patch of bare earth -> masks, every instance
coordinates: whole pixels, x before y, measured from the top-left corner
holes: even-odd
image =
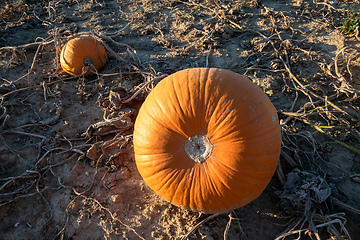
[[[2,239],[334,239],[356,239],[360,234],[360,158],[359,63],[358,56],[360,45],[354,36],[343,36],[339,30],[339,23],[345,19],[346,11],[353,1],[302,0],[284,1],[269,0],[257,1],[185,1],[166,0],[156,1],[60,0],[54,1],[10,0],[0,4],[0,217],[0,234]],[[148,188],[137,171],[132,146],[132,132],[138,109],[149,91],[166,75],[189,67],[210,67],[225,68],[244,75],[263,88],[277,109],[282,128],[283,145],[278,171],[262,195],[248,205],[225,214],[207,215],[178,207],[164,201]],[[57,57],[59,48],[70,38],[80,34],[90,34],[102,41],[107,47],[109,57],[105,66],[99,73],[89,77],[71,77],[60,72]]]

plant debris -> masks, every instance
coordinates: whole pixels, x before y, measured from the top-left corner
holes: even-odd
[[[58,239],[76,238],[179,239],[354,239],[360,235],[358,224],[360,220],[359,163],[360,141],[360,98],[358,3],[350,1],[289,1],[285,4],[273,0],[253,1],[127,1],[52,1],[11,0],[0,4],[0,215],[0,232],[3,239],[24,239],[35,238]],[[138,109],[152,88],[167,75],[182,69],[193,67],[215,67],[228,69],[246,76],[265,91],[278,111],[282,132],[282,152],[276,174],[262,195],[250,204],[226,214],[208,215],[180,208],[164,201],[145,185],[136,169],[132,144],[132,132]],[[59,64],[59,52],[66,41],[80,35],[90,35],[102,42],[108,53],[108,60],[103,69],[91,76],[70,76],[61,71]]]

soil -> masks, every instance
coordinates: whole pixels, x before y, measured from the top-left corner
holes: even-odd
[[[127,0],[120,1],[100,0],[53,0],[49,1],[10,0],[0,3],[0,95],[0,239],[258,239],[360,239],[360,154],[359,95],[360,87],[358,53],[360,46],[356,30],[346,35],[341,33],[341,24],[358,1],[282,0],[225,1]],[[214,67],[228,69],[246,76],[264,90],[278,111],[283,133],[282,152],[278,171],[260,197],[244,207],[224,214],[210,215],[175,206],[163,200],[146,186],[136,169],[132,144],[132,127],[138,110],[148,93],[161,78],[157,77],[190,67]],[[97,74],[87,77],[72,77],[60,71],[57,58],[60,47],[70,38],[85,33],[95,36],[110,48],[106,65]],[[154,78],[133,100],[126,102],[139,88]]]

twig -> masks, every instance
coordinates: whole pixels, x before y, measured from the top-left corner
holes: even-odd
[[[295,229],[304,219],[303,217],[300,218],[291,222],[290,223],[288,227],[280,234],[279,233],[279,237],[277,238],[279,238],[290,231],[291,230]]]
[[[210,46],[210,48],[206,56],[206,62],[205,67],[208,67],[209,63],[209,57],[211,53],[212,49],[212,46]]]
[[[339,206],[355,213],[360,215],[360,210],[349,205],[344,203],[343,202],[339,200],[334,197],[330,197],[331,201],[335,204]]]
[[[29,70],[28,69],[28,73],[17,79],[12,82],[13,85],[15,83],[30,75],[33,70],[37,56],[41,48],[46,41],[52,37],[53,36],[50,36],[41,41],[41,43],[39,44],[34,56],[33,61]]]
[[[298,164],[296,163],[295,162],[284,150],[281,150],[281,156],[283,156],[290,165],[294,168],[298,167]]]
[[[113,37],[118,35],[123,31],[132,23],[134,22],[132,21],[131,21],[124,26],[124,27],[117,31],[112,33],[104,33],[100,35],[105,36]]]
[[[23,88],[17,89],[7,93],[3,94],[2,97],[4,98],[14,93],[20,92],[22,91],[29,90],[35,88],[41,88],[44,86],[41,84],[37,85],[36,85]],[[78,78],[78,76],[72,76],[70,77],[69,77],[61,79],[48,83],[47,86],[60,82],[67,81],[65,80],[70,80]]]
[[[224,231],[224,240],[228,239],[228,236],[227,235],[229,231],[232,221],[233,220],[237,220],[241,235],[241,237],[244,233],[239,221],[240,220],[237,216],[235,211],[231,211],[231,213],[228,215],[229,219],[229,220]],[[236,218],[232,217],[232,213],[236,216]]]
[[[120,62],[126,62],[124,61],[126,60],[121,57],[114,51],[109,47],[109,45],[104,42],[101,38],[102,37],[97,36],[96,39],[101,42],[108,52],[113,56]]]
[[[57,236],[64,232],[66,227],[68,223],[68,214],[69,216],[68,209],[72,202],[74,202],[77,197],[81,197],[89,201],[89,200],[95,202],[101,209],[106,211],[111,217],[113,221],[117,221],[118,222],[126,228],[131,231],[138,237],[143,240],[146,240],[136,232],[135,229],[134,229],[122,222],[119,218],[115,217],[113,213],[107,208],[102,205],[99,201],[94,198],[90,197],[86,197],[86,196],[82,194],[85,192],[79,192],[74,188],[70,186],[67,186],[63,184],[58,176],[53,172],[52,168],[49,168],[51,172],[57,179],[60,186],[67,189],[70,189],[78,196],[70,202],[67,207],[67,215],[66,222],[62,229],[61,230],[57,235]]]
[[[279,56],[280,59],[283,63],[285,67],[285,68],[292,79],[306,92],[323,101],[325,101],[325,98],[320,96],[309,90],[304,87],[304,86],[295,76],[290,70],[288,66],[285,62],[281,56]],[[340,108],[334,104],[329,100],[328,99],[328,104],[332,106],[335,109],[344,114],[349,116],[352,120],[356,121],[354,117],[353,117],[348,113]]]
[[[118,222],[129,230],[133,232],[136,236],[143,240],[145,240],[145,238],[144,238],[137,233],[135,229],[134,229],[122,222],[119,218],[115,217],[113,213],[107,208],[102,205],[99,201],[93,198],[90,197],[85,199],[90,200],[91,200],[98,204],[100,207],[102,209],[108,212],[110,215],[113,221],[117,221]]]
[[[6,147],[10,150],[9,151],[16,155],[25,162],[26,162],[24,158],[19,154],[10,148],[10,146],[8,146],[7,142],[6,142],[1,133],[0,134],[0,139],[3,143],[5,146]]]
[[[277,167],[276,171],[280,182],[284,187],[286,181],[285,178],[284,172],[283,172],[281,164],[281,161],[279,161]]]
[[[32,171],[26,171],[25,173],[21,175],[16,177],[12,177],[1,179],[0,180],[3,181],[7,181],[0,187],[0,191],[1,191],[7,186],[11,183],[15,181],[14,180],[21,178],[27,178],[31,177],[35,174],[39,175],[38,174],[38,172]]]
[[[344,226],[344,225],[339,219],[335,219],[328,222],[316,225],[315,227],[318,228],[320,228],[331,225],[335,223],[338,223],[347,236],[349,240],[351,240],[351,238],[348,232]],[[306,232],[310,230],[309,228],[304,228],[306,229],[295,230],[282,234],[276,238],[275,239],[275,240],[279,240],[291,235],[298,234],[303,233],[301,232]]]
[[[38,174],[39,176],[36,182],[36,190],[37,192],[43,200],[47,206],[50,211],[50,215],[46,222],[48,222],[53,216],[53,212],[51,207],[49,203],[46,199],[41,192],[39,188],[39,183],[42,176],[39,172],[35,171],[32,171]],[[46,188],[45,186],[44,190]]]
[[[51,40],[47,42],[38,42],[30,43],[22,45],[16,46],[17,47],[12,46],[8,46],[2,47],[1,46],[0,51],[5,50],[12,50],[18,48],[24,48],[35,47],[39,45],[39,44],[44,46],[47,45],[48,45],[54,42],[54,38],[53,40]]]
[[[43,161],[48,154],[54,151],[62,150],[66,152],[67,151],[72,151],[78,153],[82,154],[80,155],[85,155],[85,153],[78,149],[73,148],[69,149],[67,149],[60,147],[56,147],[58,148],[54,148],[50,149],[46,152],[45,153],[35,164],[35,165],[32,167],[36,169],[38,165]],[[42,169],[44,169],[43,167]]]
[[[295,93],[296,95],[292,105],[289,111],[291,112],[295,109],[294,108],[299,96],[298,91],[295,91]],[[295,89],[297,90],[297,87],[296,87],[294,82],[292,80],[292,83]]]
[[[35,134],[25,132],[10,130],[6,130],[8,131],[3,131],[3,133],[12,133],[16,134],[25,135],[29,136],[34,137],[45,139],[47,139],[47,137],[41,135]]]
[[[123,101],[123,103],[127,103],[134,99],[143,89],[151,83],[156,81],[161,80],[166,77],[167,77],[167,74],[163,74],[163,75],[156,77],[151,80],[147,82],[142,86],[129,98]]]
[[[346,47],[345,47],[340,50],[339,50],[334,59],[334,63],[335,73],[337,77],[340,80],[341,84],[340,90],[345,90],[345,92],[347,92],[359,94],[360,92],[360,91],[350,87],[347,81],[344,76],[340,73],[338,65],[338,59],[340,55],[345,53],[345,50],[349,49],[353,49],[359,51],[360,51],[360,48],[358,47],[352,46],[348,46]],[[349,67],[350,61],[353,59],[349,59],[347,64],[347,68],[351,78],[352,74],[350,71]],[[333,76],[331,73],[332,72],[328,69],[330,73]],[[330,69],[330,64],[329,67]]]
[[[69,119],[78,117],[82,115],[88,111],[90,110],[97,105],[98,101],[96,101],[92,106],[81,112],[79,114],[67,117],[64,118],[64,120],[68,120]]]
[[[305,207],[305,211],[304,213],[305,217],[305,221],[303,222],[307,221],[309,225],[309,228],[314,235],[315,235],[317,240],[321,240],[316,227],[313,221],[313,216],[314,215],[310,216],[310,211],[312,200],[311,202],[310,192],[307,192]]]
[[[203,220],[194,227],[185,235],[180,239],[182,240],[187,240],[190,235],[205,223],[210,220],[224,213],[216,213],[218,214],[214,214],[209,216],[205,219]]]

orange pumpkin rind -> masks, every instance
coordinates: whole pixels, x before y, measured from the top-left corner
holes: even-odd
[[[244,206],[258,197],[264,190],[270,181],[276,169],[281,150],[281,132],[276,110],[271,102],[264,92],[247,78],[239,74],[224,69],[208,68],[193,68],[179,71],[169,76],[158,83],[148,96],[141,107],[135,122],[133,138],[136,164],[140,174],[148,186],[164,199],[178,206],[208,213],[216,213],[225,212]]]
[[[81,36],[72,39],[66,42],[60,53],[60,64],[63,70],[67,73],[71,75],[77,76],[81,75],[88,76],[99,71],[101,67],[103,67],[107,59],[107,55],[106,51],[104,47],[99,41],[94,38],[90,36]]]

